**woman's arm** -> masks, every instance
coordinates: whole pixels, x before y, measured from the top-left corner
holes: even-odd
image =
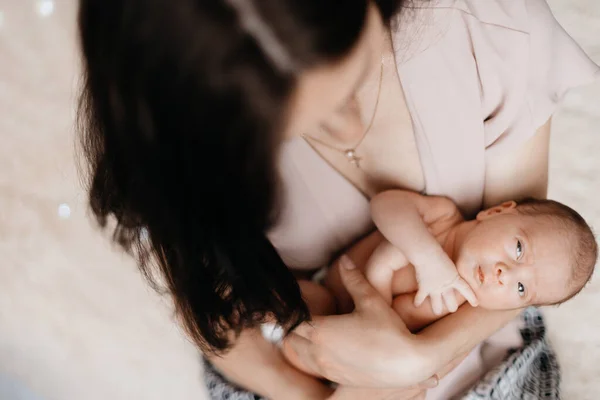
[[[406,324],[408,328],[411,332],[415,333],[451,313],[450,311],[446,310],[440,315],[434,313],[428,299],[420,306],[416,307],[414,304],[415,293],[405,293],[395,297],[393,300],[392,307],[400,316]],[[457,294],[457,304],[462,305],[466,300],[459,294]]]
[[[258,330],[247,330],[242,333],[231,350],[222,357],[212,356],[208,357],[211,362],[227,379],[238,386],[267,398],[275,400],[300,399],[327,399],[331,394],[333,390],[315,378],[297,370],[286,361],[278,348],[264,339]]]
[[[493,311],[480,308],[474,308],[466,304],[455,313],[450,315],[423,329],[418,335],[420,352],[430,363],[426,372],[433,373],[440,369],[440,365],[444,365],[462,354],[469,352],[478,344],[486,339],[520,314],[521,310]]]

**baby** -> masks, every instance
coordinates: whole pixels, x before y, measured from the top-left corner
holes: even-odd
[[[591,229],[580,215],[570,208],[555,201],[530,199],[519,202],[510,201],[480,212],[474,220],[466,221],[452,201],[443,197],[424,196],[411,192],[395,190],[382,193],[373,198],[371,202],[373,220],[378,230],[348,249],[346,253],[358,268],[364,269],[367,278],[401,317],[411,331],[415,332],[458,308],[464,301],[488,309],[517,309],[532,305],[550,305],[562,303],[576,295],[589,280],[593,272],[597,256],[597,245]],[[305,301],[314,315],[341,314],[352,311],[352,301],[340,280],[338,262],[329,270],[322,286],[310,281],[299,281]],[[266,338],[277,341],[281,339],[282,332],[280,328],[275,335],[273,331],[264,332]],[[292,353],[287,353],[285,358],[299,369],[305,370]]]
[[[371,199],[372,217],[378,231],[358,243],[348,253],[358,266],[364,268],[368,280],[401,315],[410,328],[417,329],[439,318],[443,313],[454,312],[465,300],[487,309],[512,309],[535,305],[549,305],[561,303],[576,295],[590,279],[597,259],[597,245],[591,229],[580,215],[570,208],[555,201],[530,199],[518,203],[510,201],[480,212],[474,220],[466,221],[452,201],[443,197],[423,196],[409,191],[387,191]],[[333,294],[336,300],[338,314],[352,310],[351,300],[339,280],[336,269],[332,269],[325,280],[325,285]],[[365,264],[364,254],[370,255]],[[429,303],[428,307],[420,306],[425,302]]]

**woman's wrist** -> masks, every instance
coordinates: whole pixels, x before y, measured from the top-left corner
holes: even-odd
[[[420,365],[427,373],[435,374],[444,366],[460,355],[471,351],[477,344],[482,342],[520,314],[521,310],[509,310],[497,311],[475,308],[465,305],[457,313],[451,314],[421,331],[416,337],[416,343],[415,347],[420,355]]]
[[[373,388],[365,388],[341,386],[326,400],[362,400],[366,399],[373,400],[414,400],[425,394],[426,389],[419,387],[389,389]]]
[[[271,392],[266,397],[273,400],[303,400],[307,399],[322,400],[330,400],[334,394],[334,389],[333,389],[324,383],[312,378],[314,381],[310,382],[306,381],[296,382],[289,382],[289,385],[283,386],[280,385],[277,390]]]
[[[406,353],[403,355],[398,353],[398,363],[411,369],[415,375],[420,377],[420,381],[425,380],[436,374],[439,368],[436,353],[430,339],[426,337],[421,337],[418,335],[414,335],[410,361],[408,364],[406,361]]]
[[[275,400],[296,400],[307,399],[324,400],[329,398],[335,392],[331,387],[319,379],[304,373],[296,368],[283,359],[281,363],[278,367],[279,375],[276,383],[270,389],[267,398]]]
[[[430,348],[430,342],[429,338],[423,338],[413,334],[408,334],[402,328],[385,346],[388,352],[389,357],[386,357],[390,363],[379,367],[383,370],[394,371],[393,375],[397,376],[395,382],[404,382],[409,377],[410,382],[402,386],[409,386],[427,380],[436,373],[436,362],[435,354]],[[387,386],[391,388],[396,386]]]

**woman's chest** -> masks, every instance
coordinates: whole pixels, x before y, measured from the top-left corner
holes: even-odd
[[[315,151],[319,153],[324,160],[356,188],[369,198],[385,189],[400,188],[420,192],[425,191],[425,181],[411,117],[398,76],[395,71],[389,71],[378,100],[372,125],[367,131],[357,147],[352,149],[354,157],[349,157],[340,149],[325,146],[309,141]]]
[[[365,164],[359,168],[349,163],[342,157],[323,158],[318,154],[305,142],[300,139],[289,144],[284,151],[280,166],[283,185],[281,213],[277,224],[269,234],[269,238],[287,265],[293,269],[309,269],[322,267],[328,263],[340,252],[352,244],[359,238],[373,229],[370,212],[369,197],[383,190],[393,188],[402,188],[422,192],[424,185],[418,155],[414,141],[406,140],[404,146],[400,143],[370,147],[375,163],[366,162],[370,153],[363,153]]]
[[[277,224],[269,233],[269,237],[289,267],[295,269],[312,269],[325,265],[337,254],[373,229],[368,198],[386,189],[398,188],[451,197],[463,211],[474,209],[481,201],[483,166],[483,144],[476,137],[479,131],[463,123],[463,115],[448,112],[444,107],[452,103],[449,98],[434,107],[427,107],[436,97],[432,94],[426,97],[418,95],[428,90],[408,71],[406,79],[387,80],[381,92],[380,106],[372,128],[355,152],[360,159],[359,168],[349,162],[344,153],[325,147],[313,148],[300,137],[285,145],[281,161],[281,171],[283,183],[282,214]],[[464,148],[465,154],[457,155],[457,147]]]
[[[282,180],[281,204],[278,222],[268,233],[269,238],[287,265],[293,269],[313,269],[327,265],[333,257],[360,237],[373,229],[370,213],[369,200],[346,179],[335,170],[324,160],[302,139],[295,139],[284,146],[280,163],[280,172]]]

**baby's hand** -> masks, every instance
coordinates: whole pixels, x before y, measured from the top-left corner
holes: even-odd
[[[449,260],[441,260],[433,265],[416,268],[419,288],[414,301],[415,306],[418,307],[430,296],[432,309],[435,315],[442,314],[444,307],[444,302],[449,312],[454,313],[458,308],[458,303],[455,296],[454,290],[458,291],[472,306],[477,306],[478,302],[474,293],[468,284],[459,275],[453,263]],[[423,273],[424,267],[427,272]]]

